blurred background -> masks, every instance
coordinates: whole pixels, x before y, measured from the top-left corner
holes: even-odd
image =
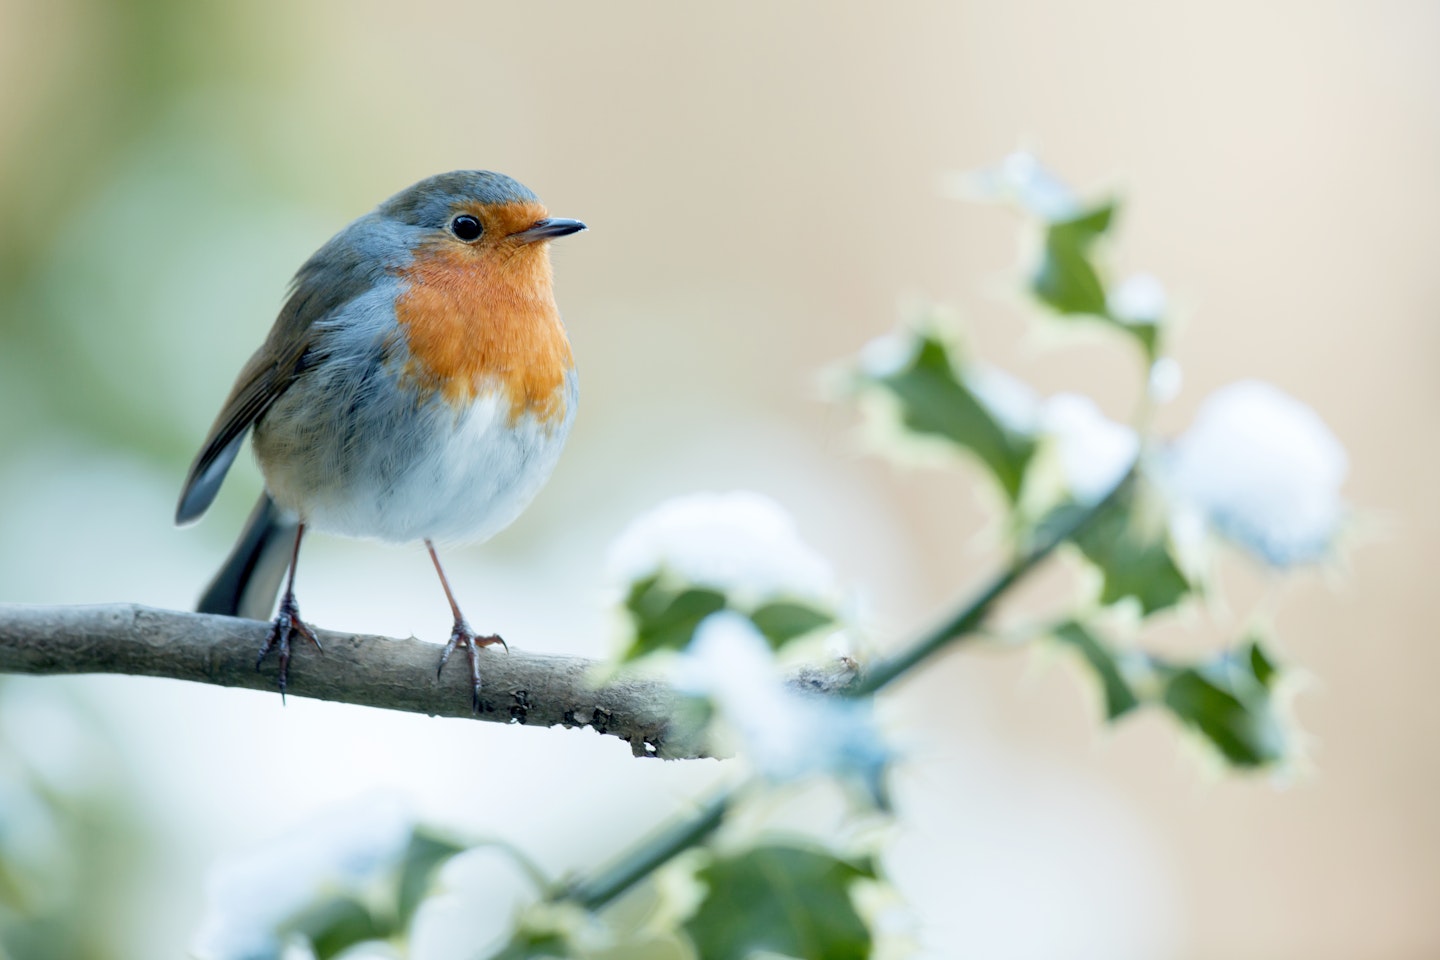
[[[823,400],[819,372],[894,325],[906,304],[939,300],[960,310],[974,352],[1048,391],[1081,389],[1124,420],[1141,388],[1133,351],[1103,336],[1057,350],[1018,305],[1020,232],[1011,213],[945,198],[946,177],[1026,147],[1084,191],[1119,190],[1127,201],[1114,263],[1163,278],[1183,322],[1173,342],[1186,387],[1159,422],[1178,431],[1207,391],[1243,376],[1268,379],[1313,405],[1349,447],[1358,531],[1339,568],[1279,582],[1239,560],[1225,564],[1212,609],[1169,618],[1157,642],[1220,646],[1261,618],[1310,678],[1294,709],[1310,738],[1307,762],[1285,779],[1222,777],[1159,715],[1102,729],[1095,699],[1065,662],[1024,653],[964,651],[895,694],[888,716],[910,758],[896,785],[901,818],[887,869],[912,906],[924,955],[999,958],[1408,958],[1440,955],[1440,702],[1431,694],[1440,659],[1426,585],[1440,558],[1435,495],[1440,221],[1440,7],[1425,2],[765,4],[185,3],[174,0],[0,0],[0,602],[130,602],[187,609],[230,545],[260,484],[244,455],[211,514],[191,530],[170,524],[181,477],[237,371],[268,330],[293,269],[340,226],[415,179],[457,167],[510,172],[592,231],[554,246],[559,297],[580,363],[583,400],[571,444],[550,486],[512,530],[446,559],[471,622],[530,650],[602,656],[612,649],[603,570],[606,545],[633,515],[671,493],[745,487],[775,496],[865,599],[878,643],[895,642],[939,616],[995,561],[992,506],[963,470],[897,469],[861,451],[851,410]],[[30,910],[53,917],[47,956],[150,958],[182,955],[200,919],[206,868],[360,794],[395,794],[427,820],[515,842],[557,873],[619,849],[722,773],[720,763],[634,762],[624,745],[581,731],[510,729],[141,678],[7,678],[0,686],[0,834]],[[423,551],[316,537],[307,543],[298,592],[306,618],[330,628],[445,639],[449,615]],[[486,895],[482,885],[430,907],[418,951],[464,931]],[[1059,570],[1039,590],[1074,590]]]

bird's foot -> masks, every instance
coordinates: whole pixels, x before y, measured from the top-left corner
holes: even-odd
[[[463,619],[457,619],[439,661],[437,668],[437,681],[440,676],[446,663],[457,647],[463,647],[467,653],[470,667],[472,687],[472,711],[477,714],[481,711],[480,689],[481,685],[478,657],[479,648],[496,644],[502,645],[508,654],[508,645],[499,635],[478,636]]]
[[[257,672],[271,650],[278,650],[279,666],[278,686],[284,701],[288,677],[288,669],[291,657],[291,638],[296,635],[310,641],[319,652],[324,652],[313,629],[300,619],[298,607],[293,593],[287,591],[282,597],[277,616],[272,623],[265,645],[261,649],[256,662]]]

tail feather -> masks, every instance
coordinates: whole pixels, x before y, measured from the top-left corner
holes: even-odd
[[[281,583],[290,562],[297,524],[283,516],[267,493],[262,493],[236,545],[199,600],[198,612],[266,620],[270,618]]]

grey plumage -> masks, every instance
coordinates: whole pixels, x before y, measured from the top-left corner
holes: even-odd
[[[492,171],[472,170],[444,173],[422,180],[385,201],[376,211],[381,215],[411,226],[435,229],[443,228],[452,216],[454,206],[459,202],[471,202],[483,204],[530,203],[538,202],[538,197],[531,190],[512,178]]]
[[[231,553],[202,595],[197,607],[197,612],[269,620],[284,575],[290,563],[297,527],[295,522],[283,516],[268,495],[262,493]]]

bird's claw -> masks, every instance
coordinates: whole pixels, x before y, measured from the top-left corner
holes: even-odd
[[[472,711],[478,715],[481,710],[481,701],[480,697],[481,681],[478,658],[478,649],[498,643],[503,646],[508,654],[508,644],[498,635],[478,636],[463,619],[456,621],[448,641],[442,652],[437,668],[437,680],[439,679],[448,660],[457,647],[464,647],[469,661],[472,687]]]
[[[291,657],[291,639],[294,634],[310,641],[320,653],[324,651],[314,630],[300,619],[298,606],[292,593],[287,592],[282,598],[277,616],[271,625],[265,645],[261,649],[256,661],[256,671],[260,669],[267,655],[273,650],[278,650],[279,668],[278,686],[284,702],[288,678],[288,669]]]

